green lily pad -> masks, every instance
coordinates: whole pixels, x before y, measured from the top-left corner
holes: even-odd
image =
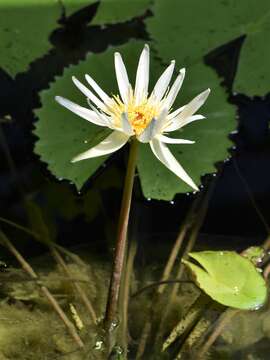
[[[270,75],[269,67],[270,51],[267,41],[270,37],[269,27],[270,11],[270,4],[268,0],[262,0],[259,7],[257,0],[217,0],[207,6],[203,1],[197,0],[156,0],[152,7],[153,16],[146,20],[148,32],[155,43],[155,47],[159,55],[165,62],[173,57],[185,66],[191,65],[201,61],[202,57],[214,49],[241,36],[246,36],[240,55],[234,90],[249,95],[263,95],[269,91]]]
[[[150,6],[152,0],[133,0],[129,1],[127,6],[127,0],[113,0],[115,1],[101,0],[97,13],[92,22],[92,24],[96,25],[111,24],[124,22],[137,16],[143,15]]]
[[[35,152],[40,155],[42,160],[48,163],[48,168],[56,177],[68,179],[75,184],[80,190],[86,180],[90,177],[105,160],[106,156],[71,164],[71,159],[76,155],[97,144],[109,135],[110,131],[106,128],[96,126],[76,116],[72,113],[64,109],[56,103],[54,99],[56,95],[63,95],[78,103],[86,102],[83,105],[87,106],[86,100],[74,86],[71,80],[72,75],[82,78],[91,69],[91,65],[93,58],[90,54],[86,60],[77,65],[65,69],[63,76],[57,77],[55,81],[48,90],[41,91],[41,101],[44,106],[34,112],[40,120],[35,124],[36,128],[34,133],[40,138],[35,147]],[[106,67],[106,61],[100,64],[99,71],[103,74],[105,79],[111,78]],[[96,68],[97,63],[94,60]]]
[[[200,288],[206,292],[211,298],[220,303],[227,306],[239,309],[250,310],[259,308],[266,302],[267,294],[267,290],[265,281],[257,269],[251,261],[232,251],[202,251],[204,252],[190,253],[188,255],[199,263],[201,267],[189,261],[183,260],[183,262],[191,270],[195,277],[196,281]]]
[[[88,6],[98,1],[96,0],[60,0],[65,10],[65,15],[68,16],[69,16],[83,8]]]
[[[101,54],[89,54],[86,59],[78,64],[65,69],[63,76],[57,77],[48,90],[42,91],[40,95],[42,104],[41,108],[35,111],[38,119],[34,133],[39,137],[35,147],[35,152],[40,155],[42,160],[48,163],[49,170],[58,177],[69,179],[80,189],[87,180],[105,160],[106,156],[82,161],[77,163],[71,163],[71,159],[76,155],[95,145],[107,136],[109,132],[107,129],[93,125],[61,107],[54,99],[55,95],[61,95],[70,99],[77,103],[87,106],[86,99],[71,82],[71,76],[74,75],[83,81],[84,73],[90,73],[107,93],[112,94],[117,94],[117,86],[114,71],[113,54],[116,50],[122,53],[130,75],[130,79],[133,84],[139,55],[144,43],[139,41],[133,41],[125,45],[117,48],[112,48]],[[207,116],[206,120],[196,122],[188,126],[182,131],[175,132],[173,135],[197,141],[196,145],[170,146],[173,152],[197,184],[200,184],[200,175],[216,171],[215,163],[228,157],[227,149],[232,145],[227,136],[235,127],[235,107],[227,103],[227,95],[219,83],[219,79],[210,68],[201,63],[187,70],[187,79],[175,106],[181,105],[208,87],[212,87],[212,93],[206,106],[201,111]],[[147,197],[169,200],[173,198],[176,193],[192,190],[167,169],[155,158],[150,149],[149,145],[140,144],[138,164],[139,173],[144,194]],[[151,58],[151,88],[164,68],[156,59]]]
[[[150,8],[150,4],[152,3],[152,0],[130,0],[127,7],[127,0],[101,0],[98,7],[97,11],[92,21],[91,20],[91,25],[99,25],[121,23],[133,18],[137,16],[143,15],[148,8]],[[60,0],[64,7],[66,16],[70,16],[75,12],[99,1],[95,0]]]
[[[48,52],[52,45],[49,40],[49,35],[57,26],[57,21],[61,16],[61,7],[58,1],[52,0],[2,0],[0,3],[0,49],[1,51],[0,66],[13,77],[18,73],[26,70],[31,62],[37,58],[41,57]]]
[[[249,96],[263,96],[269,92],[270,88],[270,70],[269,66],[270,58],[270,49],[265,42],[270,41],[270,14],[264,18],[264,23],[249,34],[245,40],[240,53],[240,59],[234,83],[234,91],[245,94]],[[263,54],[262,56],[258,56],[258,54]]]

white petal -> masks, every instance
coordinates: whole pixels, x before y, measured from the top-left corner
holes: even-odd
[[[170,109],[173,104],[178,93],[182,85],[185,75],[185,70],[184,68],[180,70],[179,74],[173,84],[168,94],[164,100],[163,106],[167,108],[168,109]]]
[[[98,99],[93,93],[74,76],[72,76],[72,80],[76,87],[88,98],[99,108],[104,111],[106,110],[106,107],[103,102]]]
[[[167,122],[167,119],[168,111],[165,107],[160,113],[157,119],[157,123],[155,128],[154,135],[155,137],[157,134],[161,134],[164,127]]]
[[[148,93],[149,75],[149,66],[150,58],[149,51],[149,47],[146,43],[140,57],[137,70],[135,87],[135,91],[134,95],[135,99],[135,103],[138,104],[146,97]]]
[[[168,114],[167,118],[170,119],[172,119],[181,113],[185,107],[186,106],[183,106],[179,108],[172,112],[173,113]]]
[[[169,137],[163,135],[159,135],[158,137],[158,141],[159,140],[164,143],[175,144],[194,144],[195,142],[193,141],[182,139],[169,138]]]
[[[87,101],[90,108],[96,113],[99,118],[103,119],[103,120],[106,125],[107,126],[112,129],[116,129],[116,128],[112,123],[111,118],[104,113],[100,111],[96,108],[95,107],[87,97]]]
[[[166,145],[159,141],[160,140],[153,139],[150,143],[151,148],[154,154],[165,166],[182,180],[195,190],[198,191],[198,187],[196,185],[175,158]]]
[[[130,85],[126,69],[120,53],[116,52],[114,55],[115,63],[115,69],[119,90],[122,100],[125,104],[127,104],[129,100],[129,93]]]
[[[118,131],[114,131],[106,138],[96,146],[80,154],[71,160],[74,162],[80,161],[85,159],[97,157],[109,154],[116,151],[126,144],[129,138],[129,136],[123,133]]]
[[[156,83],[156,84],[151,95],[154,99],[155,100],[160,101],[164,95],[169,85],[173,72],[174,71],[175,61],[172,61],[171,63],[165,70],[160,77]]]
[[[184,118],[185,117],[189,117],[193,115],[205,102],[209,95],[210,91],[210,89],[208,89],[201,93],[197,96],[190,102],[186,105],[180,116]]]
[[[132,127],[128,119],[128,117],[127,113],[122,113],[121,116],[122,129],[124,132],[126,134],[130,136],[134,134],[133,128]]]
[[[206,118],[202,115],[197,114],[183,119],[180,117],[176,117],[169,122],[168,123],[169,125],[164,128],[164,131],[169,132],[177,130],[194,121],[205,119]]]
[[[138,140],[143,143],[148,143],[154,137],[156,124],[157,124],[157,121],[154,117],[144,130],[138,137]]]
[[[59,96],[56,96],[55,99],[57,102],[74,113],[90,122],[100,126],[107,126],[107,122],[106,122],[93,111],[92,111],[77,104],[69,100]]]
[[[207,98],[210,92],[210,89],[208,89],[201,93],[188,103],[180,114],[174,119],[173,118],[174,123],[178,123],[180,126],[177,128],[184,126],[183,124],[188,124],[186,123],[192,122],[190,120],[186,120],[189,118],[203,105]],[[193,121],[196,120],[201,119],[201,115],[200,114],[200,118],[193,118],[192,121]]]
[[[86,73],[85,77],[87,81],[89,84],[99,96],[102,100],[104,102],[108,104],[111,103],[112,99],[106,94],[94,80],[94,79],[87,74]]]

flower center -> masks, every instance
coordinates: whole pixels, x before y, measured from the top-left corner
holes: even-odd
[[[121,126],[121,113],[126,112],[128,116],[128,119],[134,131],[136,136],[140,135],[148,125],[152,119],[157,117],[160,111],[160,107],[158,104],[154,104],[147,99],[146,99],[139,105],[135,104],[135,100],[133,96],[130,97],[130,100],[127,105],[122,102],[118,96],[114,97],[115,103],[110,107],[109,112],[113,118],[116,126]]]

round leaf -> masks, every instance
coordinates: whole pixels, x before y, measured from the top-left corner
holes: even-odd
[[[267,296],[267,291],[266,284],[263,278],[251,261],[232,251],[204,251],[202,252],[191,253],[188,255],[199,263],[201,267],[191,262],[184,260],[183,261],[190,269],[194,275],[199,286],[203,290],[213,299],[221,304],[235,308],[249,310],[260,308],[265,303]]]

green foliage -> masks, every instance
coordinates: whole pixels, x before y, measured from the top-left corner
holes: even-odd
[[[30,63],[46,54],[52,46],[49,40],[49,36],[58,26],[57,22],[61,19],[63,8],[67,17],[89,5],[96,2],[95,0],[2,0],[0,3],[0,47],[1,53],[0,66],[8,73],[14,77],[17,73],[26,71]],[[136,16],[142,15],[150,4],[150,0],[136,0],[130,1],[127,7],[126,0],[110,1],[103,0],[100,4],[93,23],[99,25],[126,21]]]
[[[26,70],[31,62],[47,53],[51,47],[49,40],[49,35],[57,26],[57,21],[61,15],[61,8],[58,2],[53,0],[5,0],[0,2],[0,52],[1,50],[0,66],[12,76],[15,76],[18,72],[22,72]]]
[[[234,83],[234,89],[236,92],[243,93],[249,96],[260,95],[258,96],[263,96],[269,92],[270,74],[269,61],[270,63],[270,52],[268,44],[270,39],[270,6],[269,4],[268,16],[264,17],[262,25],[255,28],[254,31],[249,33],[242,47],[240,59],[236,76]]]
[[[238,37],[247,35],[240,54],[239,63],[234,85],[234,90],[249,95],[264,95],[268,92],[270,75],[268,67],[270,56],[269,48],[265,45],[270,36],[269,22],[270,16],[270,6],[268,0],[261,0],[259,7],[256,0],[241,1],[227,0],[218,0],[209,6],[198,0],[154,0],[133,0],[126,4],[127,0],[102,0],[91,24],[97,25],[112,24],[125,21],[144,14],[150,7],[154,14],[146,20],[148,30],[158,52],[164,61],[168,61],[173,57],[184,66],[192,65],[197,62],[210,51]],[[0,62],[0,66],[12,76],[27,69],[31,62],[47,53],[51,47],[49,36],[57,26],[57,21],[61,18],[63,7],[67,17],[97,1],[93,0],[23,0],[23,7],[21,0],[2,0],[0,4],[0,46],[2,55]],[[25,21],[26,17],[30,21]]]
[[[112,24],[124,22],[133,18],[137,16],[143,15],[145,11],[149,8],[152,1],[151,0],[101,0],[102,1],[94,0],[60,0],[64,7],[66,16],[69,16],[78,11],[92,4],[99,2],[98,8],[93,20],[92,19],[91,25],[97,25]],[[127,1],[129,2],[127,7]]]
[[[101,0],[97,13],[93,20],[93,24],[96,25],[111,24],[119,22],[119,23],[124,22],[130,19],[144,14],[147,8],[149,8],[152,1],[150,0],[112,0],[114,1],[106,0]]]
[[[210,51],[228,42],[241,36],[247,35],[241,52],[235,84],[235,90],[250,95],[263,95],[269,91],[270,74],[268,67],[270,56],[270,49],[266,44],[269,39],[269,28],[270,4],[268,0],[261,0],[259,6],[257,0],[243,0],[239,1],[229,0],[218,0],[207,4],[198,0],[156,0],[152,8],[154,15],[146,20],[148,30],[159,54],[165,62],[173,57],[184,66],[188,66],[197,62]]]
[[[88,6],[98,1],[96,0],[60,0],[61,3],[64,8],[65,12],[65,14],[67,17],[80,10],[87,6]]]
[[[232,251],[202,251],[204,252],[191,253],[188,255],[199,263],[201,267],[189,261],[183,260],[184,264],[187,265],[194,275],[199,287],[207,293],[212,298],[221,304],[235,308],[249,310],[256,309],[265,303],[267,296],[267,290],[265,281],[251,261]]]
[[[49,170],[53,172],[57,177],[66,178],[75,183],[79,190],[85,182],[96,170],[107,157],[94,158],[73,164],[69,161],[76,155],[101,141],[109,132],[105,129],[91,124],[58,105],[54,100],[55,95],[61,95],[79,103],[86,100],[73,85],[70,77],[74,75],[81,79],[88,72],[98,81],[104,90],[111,94],[117,93],[113,61],[113,53],[117,50],[112,48],[102,54],[94,55],[88,55],[86,60],[65,70],[62,77],[57,77],[50,89],[41,92],[42,107],[35,112],[39,119],[36,125],[35,133],[39,138],[34,151],[40,155],[42,160],[48,163]],[[201,175],[215,171],[214,164],[228,156],[227,150],[231,144],[227,136],[234,128],[234,120],[235,112],[234,107],[226,102],[226,94],[219,83],[219,79],[210,68],[201,63],[188,69],[187,80],[175,106],[179,106],[190,100],[201,91],[208,87],[212,87],[212,93],[207,104],[202,112],[207,116],[207,120],[192,124],[182,131],[175,132],[175,136],[183,137],[197,141],[195,145],[172,146],[175,155],[199,185]],[[138,166],[144,195],[147,197],[170,200],[178,192],[185,192],[191,189],[181,181],[161,164],[153,155],[148,145],[141,145]],[[139,54],[144,43],[138,41],[134,41],[116,49],[122,52],[133,83]],[[152,57],[151,70],[151,76],[152,86],[164,68]]]
[[[265,250],[261,247],[255,246],[253,246],[248,248],[241,254],[245,257],[251,261],[255,266],[263,261],[263,259],[265,255]]]
[[[42,91],[41,96],[42,108],[35,112],[40,120],[36,124],[35,134],[40,138],[35,147],[35,152],[41,155],[41,159],[47,162],[49,170],[53,172],[57,177],[68,179],[76,184],[79,189],[84,183],[96,170],[104,161],[106,157],[102,157],[84,161],[79,163],[71,164],[71,159],[79,153],[98,143],[102,140],[109,134],[109,130],[91,124],[85,120],[78,117],[69,111],[62,108],[53,98],[57,95],[62,95],[67,97],[78,103],[86,102],[79,91],[73,85],[71,81],[72,74],[81,79],[93,66],[94,59],[94,66],[103,74],[105,79],[111,78],[106,67],[106,57],[110,57],[108,53],[100,55],[105,61],[95,61],[95,56],[89,55],[86,60],[75,66],[66,68],[62,77],[58,77],[48,90]]]

